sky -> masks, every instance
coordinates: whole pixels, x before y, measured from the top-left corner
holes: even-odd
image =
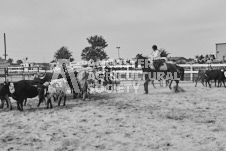
[[[53,58],[54,53],[63,46],[66,46],[73,54],[75,61],[81,61],[81,51],[89,45],[86,38],[96,35],[100,35],[104,37],[108,44],[108,46],[105,50],[110,58],[118,58],[118,52],[116,47],[120,46],[120,58],[133,58],[139,53],[146,55],[150,55],[152,45],[156,45],[160,48],[163,48],[170,53],[170,56],[181,56],[194,58],[195,55],[208,54],[206,53],[215,52],[215,43],[226,43],[226,0],[1,0],[0,9],[0,54],[3,58],[4,50],[4,43],[3,34],[6,33],[7,51],[8,57],[13,58],[14,61],[28,57],[29,62],[50,62]]]

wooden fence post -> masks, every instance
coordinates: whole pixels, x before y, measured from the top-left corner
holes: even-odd
[[[22,80],[24,80],[24,68],[23,66],[22,76]]]
[[[193,67],[194,66],[190,65],[190,73],[191,71],[190,76],[190,80],[193,81]]]

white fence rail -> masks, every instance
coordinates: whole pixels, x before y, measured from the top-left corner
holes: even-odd
[[[141,67],[139,67],[135,69],[135,66],[133,65],[118,65],[114,66],[111,66],[116,70],[113,70],[113,72],[124,75],[122,79],[125,80],[135,80],[136,77],[135,74],[139,74],[141,78],[142,76],[142,72]],[[209,67],[210,67],[210,65],[208,64],[180,64],[178,65],[185,68],[185,80],[189,81],[193,81],[194,79],[197,75],[199,69],[205,69]],[[34,74],[38,72],[52,72],[52,70],[44,70],[37,67],[30,68],[24,67],[8,67],[8,73],[10,76],[19,75],[30,75]],[[226,67],[226,64],[211,64],[211,68],[212,67],[215,68],[219,68]]]
[[[210,64],[212,65],[208,64],[177,64],[180,66],[185,68],[185,74],[187,81],[193,81],[194,79],[197,75],[199,69],[205,69],[211,66],[211,67],[216,68],[222,68],[226,67],[226,64]],[[126,79],[130,79],[130,80],[132,79],[128,77],[130,77],[129,74],[133,74],[135,73],[142,74],[141,66],[137,66],[139,67],[135,70],[133,70],[136,67],[133,65],[127,65],[121,66],[117,65],[119,66],[114,66],[114,68],[126,68],[126,70],[117,70],[114,72],[121,74],[126,74]],[[131,70],[128,68],[132,68],[132,70]]]

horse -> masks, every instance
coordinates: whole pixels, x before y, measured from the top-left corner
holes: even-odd
[[[195,84],[196,82],[195,87],[196,87],[198,82],[201,81],[202,85],[205,86],[204,83],[206,80],[206,74],[205,76],[206,71],[204,70],[199,69],[198,74],[198,76],[195,80]]]
[[[181,66],[181,68],[175,64],[165,63],[161,60],[155,60],[153,61],[153,65],[152,69],[150,66],[150,62],[147,57],[142,56],[142,54],[138,54],[136,57],[135,67],[137,68],[139,64],[140,66],[141,64],[142,71],[145,73],[149,73],[153,74],[157,72],[162,72],[164,73],[164,77],[166,80],[166,74],[171,73],[173,75],[175,75],[175,72],[177,77],[173,76],[175,77],[172,79],[167,79],[170,80],[169,84],[169,88],[172,89],[171,85],[174,80],[176,83],[175,91],[177,92],[178,91],[178,87],[179,81],[180,79],[182,81],[184,78],[184,70]],[[147,95],[148,91],[148,84],[150,81],[149,75],[145,74],[145,81],[144,86],[145,92]],[[160,68],[165,64],[166,68],[164,69]],[[141,62],[142,60],[143,64]],[[139,60],[140,58],[140,62]]]
[[[85,69],[84,67],[84,70],[79,71],[77,74],[77,79],[80,91],[81,96],[82,94],[82,99],[84,100],[88,97],[90,100],[90,89],[91,85],[95,85],[95,83],[99,80],[96,76],[96,69],[90,69],[92,68]]]

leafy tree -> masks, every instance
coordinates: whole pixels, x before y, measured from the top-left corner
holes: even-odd
[[[104,38],[101,36],[100,36],[94,35],[96,36],[92,36],[88,38],[87,39],[87,40],[90,45],[89,47],[85,47],[82,51],[81,56],[83,60],[87,60],[87,61],[91,59],[93,59],[95,61],[99,60],[108,59],[108,56],[104,50],[108,45]]]
[[[64,46],[62,47],[58,50],[55,52],[54,57],[57,59],[69,59],[70,57],[70,61],[71,61],[75,60],[72,58],[72,52],[69,51],[67,47]]]
[[[24,62],[22,60],[18,60],[16,61],[18,65],[22,64]]]
[[[13,62],[13,59],[11,58],[10,58],[6,61],[10,64],[14,63]]]

